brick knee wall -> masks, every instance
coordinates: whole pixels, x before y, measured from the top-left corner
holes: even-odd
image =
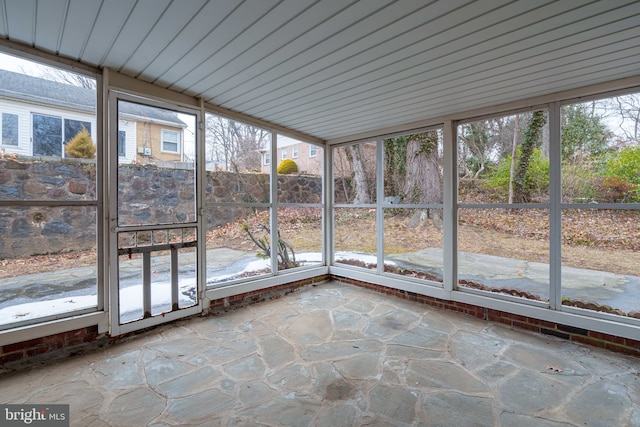
[[[505,324],[513,327],[553,336],[629,355],[640,356],[640,341],[625,338],[555,323],[464,303],[445,300],[338,276],[323,275],[316,277],[258,290],[212,301],[209,308],[204,311],[202,315],[213,315],[259,302],[282,297],[308,285],[314,285],[330,279],[372,290],[383,294],[421,303],[432,307],[454,311],[481,319]],[[9,365],[13,366],[28,362],[67,356],[106,347],[136,333],[118,337],[110,337],[106,334],[99,334],[96,326],[84,328],[7,345],[0,347],[0,366]]]

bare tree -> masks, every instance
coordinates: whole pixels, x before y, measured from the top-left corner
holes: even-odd
[[[37,67],[39,74],[37,77],[82,88],[95,90],[97,86],[94,78],[84,75],[61,69],[40,64]],[[24,66],[20,67],[22,74],[31,75],[34,73],[26,70]]]
[[[207,115],[206,124],[206,156],[208,161],[213,163],[216,168],[229,171],[247,171],[260,170],[261,164],[261,150],[269,149],[270,135],[269,131],[215,115]]]
[[[620,130],[626,139],[626,143],[633,143],[637,144],[640,140],[640,94],[631,94],[612,98],[614,104],[619,115],[618,122]]]

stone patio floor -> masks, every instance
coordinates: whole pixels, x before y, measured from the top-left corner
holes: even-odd
[[[219,315],[186,319],[140,333],[106,349],[0,373],[0,403],[70,404],[71,426],[156,426],[179,425],[210,426],[627,426],[640,426],[640,360],[542,335],[511,329],[505,326],[387,296],[335,281],[302,289],[288,296]]]

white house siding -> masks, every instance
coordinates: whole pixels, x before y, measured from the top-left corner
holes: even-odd
[[[119,157],[119,163],[129,163],[133,162],[136,158],[136,122],[131,120],[119,120],[118,125],[118,131],[125,131],[126,141],[125,157]]]
[[[5,113],[16,114],[18,117],[19,130],[18,139],[18,146],[10,145],[0,145],[0,148],[4,149],[6,153],[14,153],[29,156],[33,156],[32,133],[32,114],[38,114],[59,117],[63,120],[68,119],[89,122],[91,123],[91,136],[95,144],[97,134],[96,133],[97,128],[95,115],[76,111],[69,110],[58,107],[53,107],[25,102],[19,102],[12,100],[0,98],[0,114]]]
[[[14,153],[28,156],[32,155],[32,148],[30,143],[31,135],[31,111],[29,105],[0,98],[0,122],[2,119],[1,114],[4,113],[14,114],[18,116],[18,145],[5,145],[0,142],[0,147],[7,153]]]

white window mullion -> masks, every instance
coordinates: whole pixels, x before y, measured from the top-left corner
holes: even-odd
[[[550,292],[549,305],[552,310],[557,310],[561,308],[561,248],[562,238],[561,234],[562,228],[562,212],[561,205],[562,201],[561,162],[562,153],[561,144],[561,108],[558,102],[550,104],[548,112],[549,118],[549,129],[550,185],[550,255]]]
[[[270,221],[270,225],[271,265],[272,274],[277,274],[278,260],[278,223],[277,219],[278,205],[278,178],[276,162],[272,162],[270,169],[270,201],[271,209],[269,221]],[[272,132],[271,137],[271,148],[272,158],[276,158],[278,146],[277,132]]]
[[[384,271],[384,212],[382,207],[382,203],[384,199],[384,177],[383,148],[383,140],[378,138],[376,146],[376,223],[377,269],[377,274],[382,274]]]
[[[455,122],[448,120],[444,122],[443,133],[443,287],[445,291],[451,292],[457,288],[457,219],[458,215],[457,198],[458,179],[457,166],[457,126]]]

